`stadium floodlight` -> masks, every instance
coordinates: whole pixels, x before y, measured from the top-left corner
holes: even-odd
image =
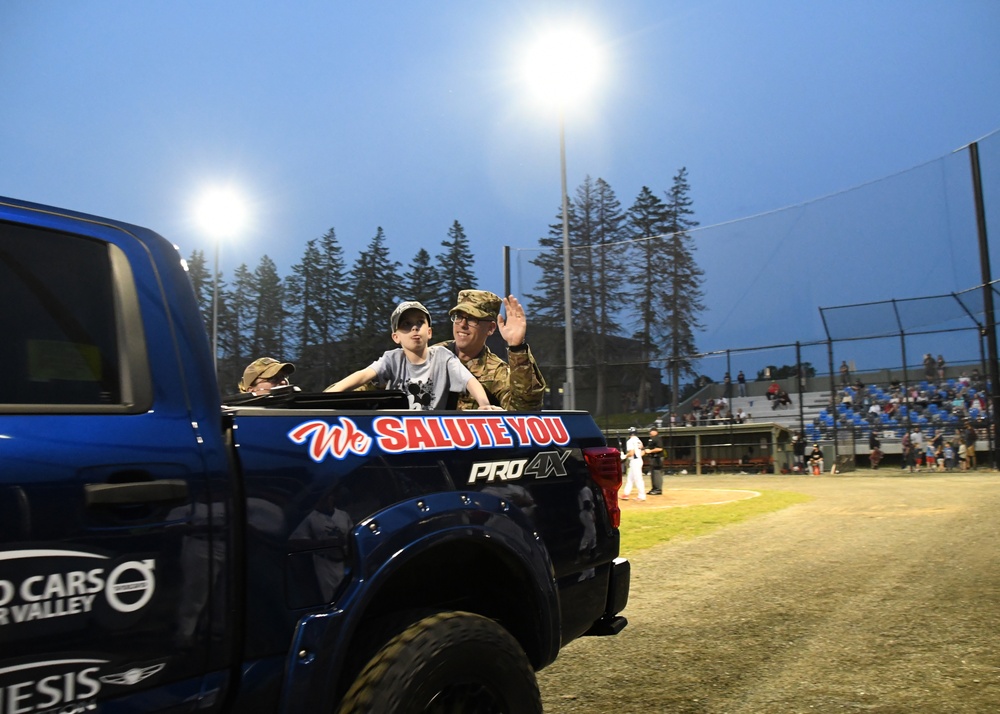
[[[219,287],[218,283],[220,246],[222,239],[233,237],[243,230],[248,220],[248,210],[246,202],[238,190],[229,186],[216,186],[204,190],[199,197],[195,209],[195,217],[198,224],[214,241],[213,294],[212,340],[213,361],[217,372],[218,344],[218,323]]]
[[[563,26],[537,36],[526,53],[523,67],[526,83],[537,102],[554,106],[559,110],[561,183],[562,193],[563,267],[566,373],[563,408],[576,409],[571,288],[571,267],[568,222],[568,194],[566,173],[565,120],[566,111],[591,93],[603,77],[605,62],[600,47],[586,31],[579,27]]]
[[[535,100],[540,104],[554,107],[564,113],[594,93],[596,87],[603,80],[606,62],[602,48],[587,30],[578,26],[564,26],[537,35],[527,50],[522,68],[525,81]]]

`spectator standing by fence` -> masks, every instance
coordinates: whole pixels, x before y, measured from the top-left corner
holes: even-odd
[[[966,461],[968,469],[976,469],[977,465],[975,447],[977,436],[976,431],[971,422],[967,422],[964,429],[963,438],[963,442],[966,448]]]
[[[902,457],[902,469],[905,470],[909,469],[910,473],[914,472],[916,462],[913,443],[909,431],[904,433],[901,441]]]
[[[924,460],[928,471],[936,470],[937,462],[937,453],[932,443],[928,443],[924,449]]]
[[[805,451],[806,447],[804,435],[800,432],[794,436],[793,444],[794,466],[797,473],[805,473],[806,469],[805,464]]]
[[[875,432],[871,431],[869,439],[870,459],[871,467],[877,470],[882,457],[882,453],[880,448],[881,444]]]
[[[925,378],[929,380],[933,380],[936,373],[936,362],[931,353],[926,353],[923,360],[925,374]]]
[[[741,398],[746,396],[746,378],[744,373],[741,369],[738,373],[737,378],[738,394]]]

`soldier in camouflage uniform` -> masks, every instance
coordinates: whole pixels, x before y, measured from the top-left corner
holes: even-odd
[[[491,403],[513,411],[541,410],[546,384],[525,340],[526,320],[523,308],[514,296],[502,299],[491,292],[479,290],[464,290],[459,293],[457,305],[449,311],[453,325],[453,340],[441,343],[455,353],[486,390]],[[486,339],[498,328],[507,345],[508,363],[504,361],[486,346]],[[458,409],[477,409],[476,403],[466,394],[460,397]],[[499,314],[502,302],[507,317]]]

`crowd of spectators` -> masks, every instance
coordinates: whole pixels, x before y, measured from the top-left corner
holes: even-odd
[[[903,438],[910,426],[924,431],[957,434],[964,428],[985,429],[991,414],[986,383],[977,368],[956,378],[944,378],[944,360],[940,356],[935,360],[929,353],[925,358],[925,371],[923,380],[905,386],[898,381],[893,381],[885,387],[878,385],[865,385],[859,381],[838,389],[835,410],[822,410],[809,431],[810,439],[828,435],[836,422],[838,428],[858,429],[863,433],[875,432],[882,435]]]
[[[678,416],[671,414],[671,426],[706,426],[730,424],[741,424],[750,421],[751,417],[742,407],[737,408],[735,414],[731,409],[730,401],[724,395],[716,398],[710,398],[704,404],[696,397],[691,404],[691,411]]]
[[[799,438],[812,443],[831,436],[835,426],[842,430],[853,430],[862,438],[903,438],[911,435],[911,428],[933,440],[935,452],[932,456],[914,449],[914,461],[943,469],[961,468],[964,461],[959,455],[959,447],[977,432],[986,428],[992,415],[986,380],[976,367],[956,378],[946,378],[944,356],[927,354],[923,358],[923,379],[904,386],[899,380],[885,385],[866,385],[852,373],[845,361],[840,368],[841,382],[830,409],[823,409]],[[725,395],[705,400],[692,399],[690,412],[669,415],[671,427],[710,426],[749,423],[753,418],[741,407],[733,411],[730,399],[732,381],[725,380]],[[777,381],[772,381],[765,395],[772,410],[792,405],[792,400]],[[744,379],[739,379],[740,395],[745,394]]]

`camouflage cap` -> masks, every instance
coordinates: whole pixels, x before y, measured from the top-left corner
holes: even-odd
[[[461,290],[458,296],[458,304],[450,310],[449,314],[460,312],[476,319],[496,321],[501,305],[501,298],[492,292],[480,290]]]
[[[391,331],[395,333],[400,319],[407,310],[415,309],[420,311],[427,316],[428,324],[432,323],[429,311],[420,302],[414,301],[404,301],[396,307],[391,316]]]
[[[246,368],[242,378],[238,385],[240,392],[247,392],[257,379],[263,378],[272,377],[280,373],[287,375],[295,372],[295,367],[293,363],[280,362],[279,360],[269,357],[264,357],[253,361]]]

